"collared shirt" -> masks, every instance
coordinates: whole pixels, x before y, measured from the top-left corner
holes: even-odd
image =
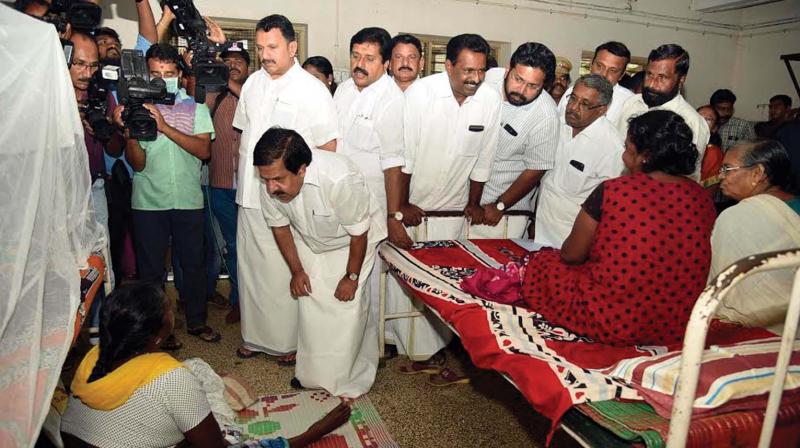
[[[722,148],[725,153],[730,148],[738,144],[755,140],[756,136],[753,122],[752,122],[735,117],[731,117],[725,124],[719,127],[719,133],[722,143]]]
[[[362,171],[370,184],[379,184],[382,191],[384,182],[383,170],[404,165],[403,153],[404,149],[403,128],[404,95],[392,78],[385,74],[360,92],[351,78],[342,83],[335,92],[334,99],[339,119],[339,130],[340,138],[337,145],[337,152],[348,156]],[[375,195],[380,198],[386,195]]]
[[[624,104],[635,94],[628,89],[617,84],[613,86],[612,100],[607,109],[606,116],[612,123],[612,124],[617,123],[622,113]],[[566,123],[565,118],[567,99],[574,89],[574,85],[569,87],[562,97],[563,101],[559,102],[558,107],[559,116],[562,123]]]
[[[573,128],[565,124],[561,125],[555,165],[543,178],[538,201],[535,224],[535,242],[551,247],[560,248],[564,241],[569,235],[582,204],[588,196],[602,181],[617,177],[622,174],[624,167],[622,156],[624,149],[624,140],[609,120],[603,115],[577,135],[572,137]]]
[[[542,90],[535,100],[525,106],[515,106],[507,101],[503,101],[497,149],[490,176],[484,187],[482,204],[494,203],[517,179],[526,170],[548,170],[553,167],[558,140],[560,124],[555,102],[546,91]],[[504,82],[505,68],[496,68],[488,71],[484,82],[502,92]],[[508,209],[515,210],[530,210],[532,197],[535,191],[533,190]]]
[[[253,165],[253,149],[266,130],[276,126],[287,129],[292,129],[299,133],[310,147],[318,147],[338,137],[336,111],[330,93],[324,85],[303,69],[295,58],[291,68],[284,75],[274,80],[263,68],[249,76],[242,88],[238,105],[234,117],[233,126],[243,131],[240,142],[237,176],[238,184],[236,202],[243,207],[258,209],[262,206],[259,198],[262,185],[257,169]]]
[[[481,85],[475,95],[466,98],[460,106],[453,95],[447,73],[443,72],[423,78],[413,83],[405,92],[406,99],[404,125],[406,147],[404,173],[412,175],[410,189],[410,201],[425,210],[459,210],[465,207],[468,199],[469,181],[486,182],[489,178],[498,138],[502,100],[496,90],[487,85]]]
[[[140,141],[139,143],[146,156],[145,169],[134,173],[133,181],[132,208],[138,210],[161,210],[178,209],[191,210],[203,208],[203,198],[200,183],[200,173],[202,161],[182,148],[159,131],[156,141]],[[156,105],[168,124],[187,135],[210,134],[214,139],[214,131],[207,105],[196,103],[182,88],[176,96],[176,105]]]
[[[633,95],[625,104],[619,120],[616,124],[617,128],[623,136],[627,136],[628,122],[630,118],[640,115],[650,110],[669,110],[681,116],[692,131],[693,135],[693,141],[698,151],[698,157],[695,172],[689,177],[698,182],[700,182],[703,157],[710,137],[710,133],[707,122],[679,93],[675,98],[660,106],[649,108],[644,101],[641,94]]]
[[[283,203],[269,195],[262,181],[260,189],[261,210],[269,226],[280,227],[289,225],[300,235],[307,246],[315,253],[322,253],[348,247],[352,236],[357,236],[368,232],[368,240],[370,244],[376,244],[387,237],[386,219],[374,196],[370,192],[363,175],[357,166],[345,156],[327,151],[312,149],[312,162],[308,165],[299,194],[288,203]]]
[[[212,118],[217,138],[212,142],[211,157],[208,163],[209,186],[217,188],[236,189],[235,174],[237,169],[240,140],[240,134],[232,125],[233,119],[238,103],[238,97],[228,90],[214,112]],[[212,92],[206,96],[206,105],[213,109],[221,92]]]

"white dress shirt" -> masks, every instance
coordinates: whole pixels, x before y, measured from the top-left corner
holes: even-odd
[[[278,79],[273,79],[263,68],[249,76],[242,89],[232,126],[243,131],[239,151],[239,158],[237,175],[238,183],[236,202],[242,207],[260,209],[260,189],[264,189],[257,170],[253,165],[253,149],[265,131],[272,127],[278,127],[295,130],[303,137],[309,147],[318,147],[338,137],[336,110],[330,94],[325,85],[304,70],[295,59],[292,67]]]
[[[384,209],[386,208],[384,180],[384,170],[404,165],[403,115],[405,100],[403,93],[391,77],[385,74],[376,81],[360,91],[351,78],[342,83],[337,89],[333,99],[338,113],[340,138],[337,145],[337,152],[348,156],[363,172],[374,194]]]
[[[362,173],[346,156],[328,151],[312,149],[312,161],[307,168],[300,193],[288,203],[284,203],[270,196],[262,186],[260,196],[263,215],[270,227],[280,227],[290,225],[301,237],[307,246],[315,253],[329,252],[349,246],[351,237],[360,235],[368,231],[369,244],[376,244],[387,236],[386,220],[374,196],[370,193]]]
[[[681,116],[692,131],[693,135],[693,143],[695,144],[699,154],[696,163],[695,171],[690,177],[694,180],[699,182],[701,175],[702,161],[710,136],[710,132],[707,123],[703,117],[679,94],[671,100],[660,106],[649,108],[644,101],[640,93],[631,97],[625,104],[619,120],[616,124],[617,128],[623,136],[627,136],[628,126],[628,122],[630,118],[640,115],[650,110],[669,110]]]
[[[544,175],[540,189],[535,224],[535,242],[549,247],[560,248],[564,241],[570,234],[581,206],[590,193],[603,181],[620,176],[625,168],[622,159],[624,148],[624,141],[613,124],[603,115],[577,135],[572,137],[573,128],[562,123],[559,139],[555,167]]]
[[[410,189],[410,202],[426,210],[461,210],[467,205],[470,179],[477,182],[485,182],[489,179],[492,163],[497,146],[502,99],[496,90],[485,84],[480,86],[475,95],[466,98],[460,106],[453,95],[447,73],[443,72],[423,78],[413,83],[405,92],[406,97],[404,127],[406,151],[403,172],[412,175]]]
[[[555,100],[543,89],[539,96],[529,104],[522,106],[514,106],[505,99],[501,111],[501,120],[497,148],[489,180],[485,183],[481,204],[494,203],[517,179],[526,170],[548,170],[553,168],[558,141],[560,124]],[[484,83],[492,86],[501,94],[504,85],[505,69],[495,68],[488,71]],[[536,189],[534,189],[508,209],[513,210],[531,210],[531,199]]]
[[[612,100],[607,109],[606,116],[613,124],[617,123],[622,114],[623,108],[628,99],[636,95],[628,89],[617,84],[613,86]],[[562,123],[566,123],[565,119],[566,107],[568,96],[573,92],[574,85],[569,87],[562,97],[563,101],[559,102],[558,107],[559,116]]]

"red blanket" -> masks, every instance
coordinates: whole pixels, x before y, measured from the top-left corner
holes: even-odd
[[[480,266],[497,268],[511,261],[521,261],[527,251],[510,240],[475,240],[471,241],[441,241],[421,243],[406,251],[384,243],[379,254],[388,264],[391,272],[428,306],[434,310],[457,331],[474,364],[481,368],[497,370],[510,378],[538,412],[551,419],[554,429],[563,415],[573,405],[589,401],[614,400],[641,400],[645,397],[638,391],[642,377],[616,376],[613,372],[625,363],[638,363],[657,356],[680,350],[681,346],[616,347],[595,343],[562,327],[553,326],[533,310],[492,302],[467,294],[459,288],[461,279],[472,274]],[[708,345],[723,346],[753,339],[774,338],[773,334],[761,329],[748,329],[716,322],[709,331]]]

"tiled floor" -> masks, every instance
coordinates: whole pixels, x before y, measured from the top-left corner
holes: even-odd
[[[476,369],[464,361],[464,353],[449,351],[449,365],[466,369],[472,380],[471,384],[445,387],[432,387],[426,381],[426,375],[401,375],[395,369],[402,358],[396,358],[388,362],[386,367],[379,369],[375,383],[368,395],[399,445],[405,447],[514,447],[543,446],[550,421],[535,413],[517,390],[496,373]],[[239,325],[227,325],[223,322],[226,311],[209,305],[209,324],[220,331],[224,337],[220,343],[209,344],[187,335],[183,327],[176,331],[185,347],[175,354],[180,358],[201,357],[220,373],[235,372],[250,382],[258,394],[285,392],[291,390],[288,384],[293,375],[292,368],[278,366],[274,359],[264,356],[243,360],[235,356],[235,349],[242,342]],[[553,447],[572,447],[577,445],[560,431],[554,439]],[[169,287],[170,296],[175,297],[174,290]],[[220,282],[220,291],[227,286]]]

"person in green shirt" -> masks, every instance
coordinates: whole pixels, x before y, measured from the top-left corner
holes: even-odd
[[[142,280],[161,282],[164,276],[166,252],[171,240],[174,257],[182,268],[184,281],[180,294],[185,310],[188,333],[207,342],[218,342],[221,335],[205,324],[207,319],[205,264],[203,244],[204,230],[203,198],[200,181],[201,161],[210,158],[211,141],[214,135],[211,117],[206,105],[197,103],[178,85],[181,74],[178,50],[167,44],[155,44],[147,51],[146,58],[151,77],[159,77],[165,81],[168,92],[176,94],[175,105],[144,104],[157,124],[158,135],[155,141],[144,141],[128,138],[125,150],[126,157],[134,171],[132,205],[138,277]],[[178,349],[181,345],[172,334],[161,346],[165,349]],[[115,120],[118,125],[123,125],[121,117],[125,106],[119,106],[115,111]]]

